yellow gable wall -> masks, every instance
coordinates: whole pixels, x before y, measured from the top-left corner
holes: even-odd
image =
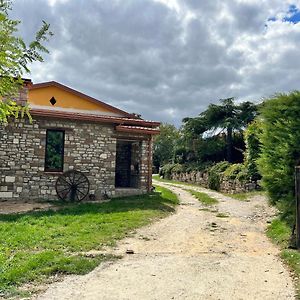
[[[108,112],[115,113],[114,111],[110,110],[99,103],[99,104],[95,103],[66,91],[54,86],[48,87],[43,87],[35,89],[29,90],[29,100],[28,100],[31,105],[35,105],[49,107],[74,109],[79,110],[90,110],[103,112],[110,113]],[[57,102],[54,106],[51,105],[50,100],[53,96]]]

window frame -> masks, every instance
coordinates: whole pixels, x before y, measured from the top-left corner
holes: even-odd
[[[62,173],[64,168],[64,163],[65,137],[65,130],[59,129],[54,129],[50,128],[46,130],[46,139],[45,148],[44,165],[44,172],[55,173]],[[63,144],[61,156],[62,160],[61,166],[59,169],[47,168],[46,161],[47,161],[47,157],[48,139],[48,133],[51,132],[62,132],[63,136],[62,135]]]

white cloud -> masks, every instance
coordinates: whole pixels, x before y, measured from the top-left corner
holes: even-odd
[[[300,63],[298,57],[300,38],[300,23],[294,24],[282,21],[291,4],[300,5],[300,1],[276,0],[233,0],[229,1],[185,0],[110,0],[69,1],[65,0],[48,1],[17,0],[12,14],[24,22],[20,32],[28,39],[37,30],[42,19],[49,21],[55,34],[49,45],[51,55],[47,56],[44,64],[35,64],[32,68],[32,76],[35,81],[57,80],[128,111],[141,113],[145,118],[173,122],[178,125],[183,117],[196,115],[205,109],[210,102],[222,98],[234,96],[241,100],[256,100],[277,92],[299,89]]]

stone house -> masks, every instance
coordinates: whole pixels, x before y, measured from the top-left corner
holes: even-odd
[[[89,191],[86,198],[95,199],[100,199],[107,195],[111,197],[123,195],[138,194],[149,192],[152,186],[152,136],[158,133],[159,122],[148,121],[141,119],[138,115],[128,113],[56,82],[49,82],[34,84],[29,80],[25,80],[24,87],[20,92],[18,102],[22,104],[28,103],[31,109],[32,123],[26,118],[13,121],[4,127],[0,127],[0,200],[18,199],[27,200],[46,200],[57,199],[55,185],[57,180],[65,171],[72,170],[80,171],[89,179]]]

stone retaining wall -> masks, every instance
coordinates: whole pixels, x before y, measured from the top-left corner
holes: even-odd
[[[257,190],[260,188],[258,182],[254,181],[242,182],[238,180],[222,179],[220,183],[220,192],[228,193],[230,194],[248,192],[252,191]],[[208,179],[208,173],[206,172],[192,171],[194,172],[188,172],[178,173],[180,174],[173,173],[171,174],[171,178],[172,180],[184,182],[197,184],[204,187],[209,188]]]

